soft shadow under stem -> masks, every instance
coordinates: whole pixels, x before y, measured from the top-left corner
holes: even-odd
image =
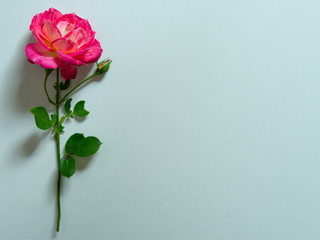
[[[55,134],[56,145],[57,151],[57,156],[58,172],[57,191],[57,205],[58,209],[57,222],[57,226],[56,231],[59,232],[60,223],[61,215],[60,193],[60,189],[61,175],[59,168],[60,156],[60,131],[59,133],[60,127],[59,114],[60,100],[59,73],[59,68],[57,68],[56,90],[56,115],[58,120],[57,121],[57,130]]]

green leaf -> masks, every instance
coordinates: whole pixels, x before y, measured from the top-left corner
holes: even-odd
[[[87,157],[92,155],[96,153],[99,149],[101,144],[102,144],[98,138],[91,136],[85,138],[83,134],[77,133],[73,135],[67,140],[67,142],[65,148],[67,154],[73,154],[80,157]]]
[[[75,111],[73,111],[76,116],[81,117],[87,116],[89,113],[88,111],[84,109],[84,106],[85,102],[86,101],[82,100],[80,101],[75,105],[74,110]]]
[[[45,130],[49,129],[52,125],[52,123],[46,110],[44,107],[37,107],[30,109],[30,112],[34,115],[35,119],[36,126],[41,129],[44,130]]]
[[[84,139],[84,135],[79,133],[75,133],[77,134],[73,134],[67,141],[65,146],[65,150],[67,154],[74,154],[74,153],[80,142],[80,141]]]
[[[64,106],[65,111],[67,114],[71,114],[72,113],[71,108],[71,104],[72,98],[71,98],[67,100]]]
[[[81,140],[75,149],[74,154],[80,157],[86,157],[90,156],[94,154],[99,150],[101,143],[98,138],[91,136],[89,137],[87,137]]]
[[[60,159],[59,168],[61,174],[66,177],[69,178],[75,173],[76,169],[76,164],[75,159],[71,156],[67,155],[69,156],[64,155],[63,158]]]

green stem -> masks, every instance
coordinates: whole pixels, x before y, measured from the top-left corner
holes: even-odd
[[[46,85],[48,77],[49,77],[50,74],[51,73],[46,71],[46,74],[44,82],[44,90],[49,102],[54,105],[56,104],[51,99],[48,94]]]
[[[69,91],[62,99],[59,103],[61,104],[62,102],[66,101],[68,96],[79,87],[89,80],[95,76],[101,74],[98,72],[93,73],[91,76],[90,76],[85,79]]]
[[[57,72],[56,87],[57,85],[56,92],[56,113],[58,121],[57,122],[57,130],[55,134],[56,145],[57,149],[57,154],[58,172],[57,191],[57,205],[58,209],[57,222],[57,226],[56,231],[59,232],[60,223],[61,215],[60,195],[60,188],[61,176],[59,168],[60,156],[60,126],[59,117],[60,97],[59,78],[59,68],[58,67]]]

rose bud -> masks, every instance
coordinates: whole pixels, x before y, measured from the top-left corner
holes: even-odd
[[[96,72],[99,72],[100,74],[105,73],[109,70],[110,65],[112,61],[109,59],[104,59],[106,60],[101,61],[103,62],[97,63],[97,68]]]

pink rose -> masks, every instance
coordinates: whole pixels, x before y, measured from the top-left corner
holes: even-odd
[[[101,55],[102,51],[100,44],[95,38],[95,33],[92,29],[88,21],[79,17],[75,13],[67,14],[62,14],[57,10],[51,7],[49,10],[34,16],[31,23],[30,28],[38,42],[39,43],[32,43],[27,45],[25,49],[28,59],[32,63],[39,64],[42,68],[53,69],[60,67],[61,71],[61,75],[65,80],[76,78],[77,72],[77,66],[84,65],[96,62]]]

